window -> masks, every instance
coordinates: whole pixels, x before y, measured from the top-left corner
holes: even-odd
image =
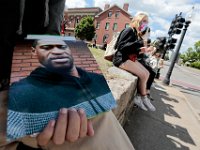
[[[93,39],[97,39],[97,34],[95,34]]]
[[[112,11],[109,11],[108,13],[108,17],[111,17],[112,15]]]
[[[125,26],[125,28],[128,28],[129,27],[129,23],[126,23]]]
[[[114,23],[113,25],[113,29],[114,31],[117,30],[117,26],[118,28],[117,23]]]
[[[105,26],[105,29],[108,30],[109,28],[110,23],[108,21]]]
[[[97,22],[96,27],[96,29],[99,29],[100,27],[100,22]]]
[[[107,42],[107,40],[109,36],[110,35],[106,34],[103,36],[103,42],[102,40],[103,43]]]
[[[79,19],[78,17],[76,20],[76,24],[78,24],[80,20]]]
[[[115,14],[115,18],[118,18],[120,13],[119,12],[118,10]]]
[[[71,33],[68,33],[68,36],[71,36]]]

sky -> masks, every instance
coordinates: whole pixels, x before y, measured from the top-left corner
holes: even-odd
[[[172,20],[175,16],[175,15],[180,13],[181,11],[184,17],[191,11],[193,6],[195,7],[193,13],[192,22],[189,26],[182,44],[180,51],[182,53],[186,51],[189,47],[193,47],[195,42],[200,41],[200,1],[198,0],[122,0],[70,0],[66,0],[66,8],[70,8],[91,7],[99,7],[103,9],[104,9],[105,4],[110,4],[111,6],[115,4],[122,8],[124,3],[129,3],[129,13],[133,16],[139,11],[143,11],[148,13],[149,15],[149,25],[151,29],[151,39],[154,40],[158,37],[164,36],[168,36],[167,34]],[[176,35],[175,38],[179,39],[181,35]]]

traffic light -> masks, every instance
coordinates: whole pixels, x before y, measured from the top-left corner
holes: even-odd
[[[167,49],[174,49],[175,48],[175,44],[177,41],[178,40],[172,37],[169,37],[167,40],[165,47]]]
[[[174,19],[172,21],[168,32],[169,36],[172,36],[174,34],[180,34],[181,33],[181,29],[183,28],[185,20],[181,15],[180,13],[180,15],[176,15]]]
[[[157,37],[156,41],[153,43],[153,46],[155,46],[157,50],[157,51],[161,52],[165,51],[165,46],[167,38],[165,37]]]

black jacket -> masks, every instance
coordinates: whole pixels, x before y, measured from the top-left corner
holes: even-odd
[[[120,34],[115,45],[115,49],[117,49],[117,51],[114,56],[113,59],[113,63],[115,66],[119,66],[122,63],[129,59],[129,55],[131,54],[135,54],[138,55],[141,47],[143,46],[143,42],[140,40],[138,38],[136,29],[131,29],[133,28],[129,27],[125,29],[124,28]]]

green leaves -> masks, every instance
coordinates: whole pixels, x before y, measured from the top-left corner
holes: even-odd
[[[75,31],[75,36],[81,39],[81,40],[85,40],[85,39],[89,41],[91,41],[95,34],[95,32],[94,21],[93,23],[94,19],[90,16],[89,16],[82,18],[78,25],[76,26]]]
[[[180,58],[182,58],[184,63],[187,62],[193,63],[194,62],[199,62],[200,60],[200,41],[197,41],[194,45],[193,49],[192,47],[189,47],[187,51],[185,53],[181,54]]]

